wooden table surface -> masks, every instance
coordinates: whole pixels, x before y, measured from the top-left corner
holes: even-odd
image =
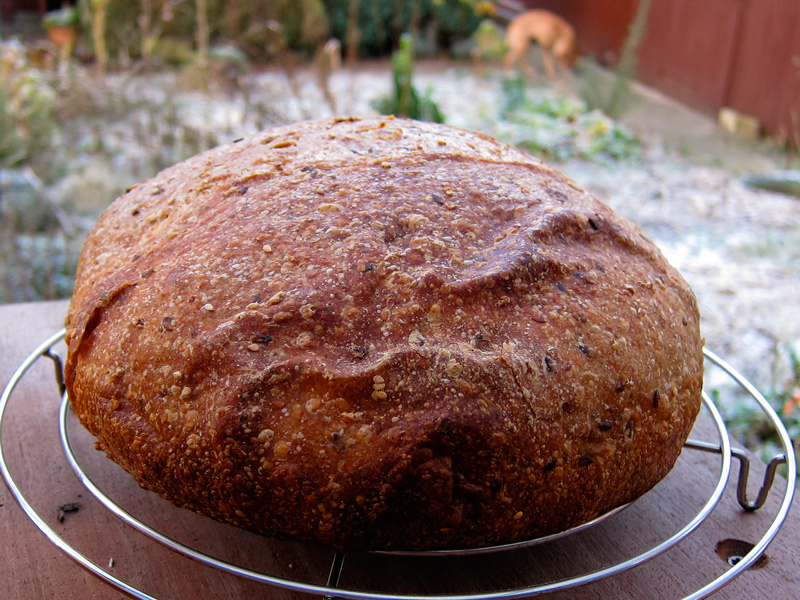
[[[312,598],[307,594],[285,590],[220,572],[170,551],[117,519],[88,493],[67,463],[60,446],[57,421],[59,397],[50,360],[38,360],[12,394],[1,435],[12,476],[43,520],[68,542],[114,576],[155,597],[171,600],[205,598]],[[472,557],[416,558],[364,554],[346,556],[340,586],[376,590],[388,594],[464,594],[533,586],[598,569],[634,555],[670,536],[689,522],[710,495],[719,474],[720,456],[686,448],[675,469],[661,484],[622,512],[585,531],[526,549]],[[84,470],[125,508],[177,540],[248,568],[265,571],[282,578],[325,585],[333,556],[329,551],[297,544],[276,542],[237,530],[174,507],[138,487],[131,478],[93,448],[90,437],[70,415],[70,438]],[[573,599],[595,598],[612,599],[684,598],[730,569],[726,557],[736,551],[736,540],[755,544],[774,520],[786,483],[780,478],[765,507],[751,514],[741,510],[735,498],[736,460],[733,473],[720,505],[694,533],[666,553],[613,577],[568,590],[547,594],[546,598]],[[5,485],[0,485],[0,596],[5,600],[52,598],[66,599],[114,599],[127,597],[75,563],[46,539],[25,515]],[[795,501],[789,517],[762,560],[712,597],[716,599],[800,599],[800,509]],[[37,346],[62,328],[66,302],[0,305],[0,388],[4,388],[15,369]],[[701,416],[692,438],[718,443],[708,417]],[[755,461],[749,495],[753,496],[765,468]],[[78,511],[59,514],[59,508],[77,504]],[[63,355],[63,344],[54,348]]]

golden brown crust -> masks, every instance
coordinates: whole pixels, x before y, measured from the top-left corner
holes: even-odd
[[[697,306],[687,285],[639,230],[554,170],[504,144],[479,135],[438,125],[386,118],[311,122],[277,129],[197,155],[127,192],[106,211],[87,240],[68,317],[66,378],[74,409],[105,451],[143,485],[175,503],[265,535],[313,541],[344,549],[397,549],[482,546],[551,533],[578,524],[643,494],[671,469],[699,409],[702,363]]]

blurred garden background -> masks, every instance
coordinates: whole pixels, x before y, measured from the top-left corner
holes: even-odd
[[[700,304],[706,343],[756,383],[784,419],[795,439],[800,435],[800,200],[791,174],[798,164],[796,128],[765,132],[747,116],[733,112],[733,133],[722,128],[710,110],[694,110],[641,83],[639,61],[656,35],[652,13],[668,3],[630,0],[617,26],[619,41],[612,50],[588,47],[568,76],[547,79],[536,48],[529,58],[541,73],[534,79],[503,71],[504,32],[510,18],[522,10],[555,3],[476,0],[224,0],[82,0],[55,6],[44,0],[33,0],[26,11],[6,0],[0,37],[0,303],[68,299],[82,242],[101,212],[127,188],[204,149],[274,126],[311,118],[393,113],[483,131],[549,161],[645,230],[692,285]],[[738,437],[767,456],[774,450],[774,437],[760,415],[712,376],[706,388],[719,397],[726,417]],[[785,67],[797,79],[799,62]],[[789,108],[800,112],[800,99]]]

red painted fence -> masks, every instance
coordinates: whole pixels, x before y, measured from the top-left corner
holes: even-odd
[[[757,118],[766,133],[799,146],[800,142],[800,2],[796,0],[653,0],[649,14],[647,33],[640,51],[638,77],[643,82],[686,104],[714,115],[720,107],[729,107]],[[546,8],[563,16],[575,26],[582,51],[606,64],[615,65],[627,34],[629,25],[639,5],[639,0],[529,0],[524,3],[530,8]]]

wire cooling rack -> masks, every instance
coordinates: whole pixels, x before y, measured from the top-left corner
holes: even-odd
[[[84,568],[126,595],[143,600],[156,600],[151,596],[118,578],[73,547],[37,513],[12,476],[3,442],[3,426],[7,408],[20,381],[33,364],[43,359],[53,360],[55,382],[62,397],[58,420],[61,445],[68,463],[85,488],[111,513],[144,535],[182,555],[231,575],[293,591],[314,595],[327,599],[337,598],[367,600],[495,600],[519,598],[572,588],[615,576],[659,556],[691,535],[714,511],[729,483],[733,458],[739,462],[739,474],[736,486],[738,501],[743,511],[755,511],[763,506],[772,490],[776,470],[782,463],[787,465],[786,487],[774,518],[761,538],[725,572],[685,598],[694,600],[707,597],[725,586],[751,566],[761,557],[787,518],[796,486],[796,461],[791,440],[781,420],[760,392],[738,372],[711,351],[704,349],[705,357],[748,395],[765,415],[776,432],[783,452],[771,458],[755,501],[747,497],[750,462],[745,452],[733,447],[719,411],[707,394],[703,392],[703,404],[710,414],[719,437],[716,443],[691,439],[686,442],[685,451],[717,454],[720,459],[718,478],[706,502],[687,523],[679,524],[676,533],[634,556],[601,569],[547,583],[509,590],[501,590],[471,594],[452,594],[432,596],[411,596],[339,587],[339,580],[345,565],[346,556],[338,553],[333,556],[327,583],[323,585],[292,579],[243,567],[217,558],[168,536],[129,513],[105,493],[83,468],[74,450],[68,427],[69,399],[65,391],[62,360],[54,348],[64,337],[63,329],[44,342],[19,365],[0,397],[0,471],[13,496],[33,524],[57,547]],[[518,551],[529,546],[546,543],[578,533],[622,511],[626,507],[620,507],[588,523],[561,533],[518,543],[477,549],[383,553],[430,558]]]

